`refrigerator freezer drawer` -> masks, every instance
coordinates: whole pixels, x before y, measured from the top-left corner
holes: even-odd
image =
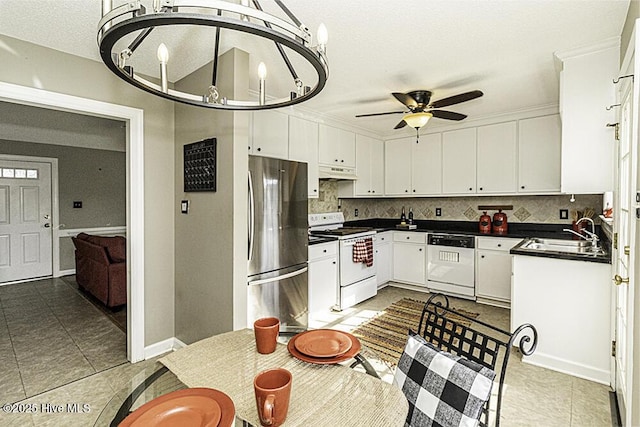
[[[272,278],[257,280],[248,283],[248,326],[252,326],[254,321],[263,317],[276,317],[280,319],[280,332],[295,333],[305,331],[308,326],[308,277],[307,266],[293,272],[285,272]]]

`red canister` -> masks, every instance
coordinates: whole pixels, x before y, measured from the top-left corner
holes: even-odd
[[[492,222],[491,218],[487,213],[486,211],[483,211],[483,215],[480,216],[479,225],[479,232],[483,234],[490,234],[492,229]]]
[[[500,210],[494,214],[493,219],[493,224],[492,229],[493,233],[498,234],[507,234],[508,230],[507,215]]]

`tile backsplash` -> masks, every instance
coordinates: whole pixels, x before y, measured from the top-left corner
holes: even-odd
[[[343,211],[347,220],[375,218],[399,218],[403,205],[407,213],[412,209],[415,219],[478,221],[482,211],[478,210],[478,205],[513,205],[513,211],[506,211],[509,222],[545,223],[552,224],[570,224],[574,210],[583,212],[587,207],[593,209],[597,216],[602,210],[602,195],[575,195],[575,202],[571,203],[567,195],[524,196],[498,196],[406,198],[350,199],[337,199],[337,181],[320,180],[319,199],[309,199],[309,213],[317,213]],[[568,209],[570,219],[560,219],[560,209]],[[437,207],[441,210],[441,216],[436,216]],[[358,217],[354,216],[358,208]],[[490,211],[489,216],[496,211]]]

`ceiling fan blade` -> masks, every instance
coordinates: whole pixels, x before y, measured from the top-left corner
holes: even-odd
[[[394,128],[395,129],[400,129],[406,126],[408,124],[403,120],[399,122]]]
[[[403,111],[397,111],[393,112],[386,112],[380,113],[362,114],[354,116],[357,118],[364,117],[378,116],[382,115],[399,114],[404,114],[407,112]]]
[[[432,113],[433,117],[442,119],[459,121],[464,119],[468,116],[466,115],[454,112],[442,110],[431,110],[427,112]]]
[[[483,92],[479,90],[472,91],[441,99],[430,104],[428,108],[439,108],[448,106],[468,101],[483,96]]]
[[[407,94],[395,92],[391,94],[400,102],[412,110],[418,107],[418,103],[414,98]]]

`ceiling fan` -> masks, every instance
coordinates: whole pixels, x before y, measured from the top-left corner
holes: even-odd
[[[356,115],[355,118],[395,114],[405,114],[404,118],[393,129],[399,129],[409,125],[417,130],[426,124],[431,117],[449,120],[459,121],[464,119],[468,116],[459,113],[438,109],[440,108],[468,101],[483,96],[483,92],[479,90],[470,91],[431,102],[432,92],[427,90],[417,90],[406,93],[395,92],[391,94],[399,101],[409,109],[409,111],[398,111],[378,113]]]

